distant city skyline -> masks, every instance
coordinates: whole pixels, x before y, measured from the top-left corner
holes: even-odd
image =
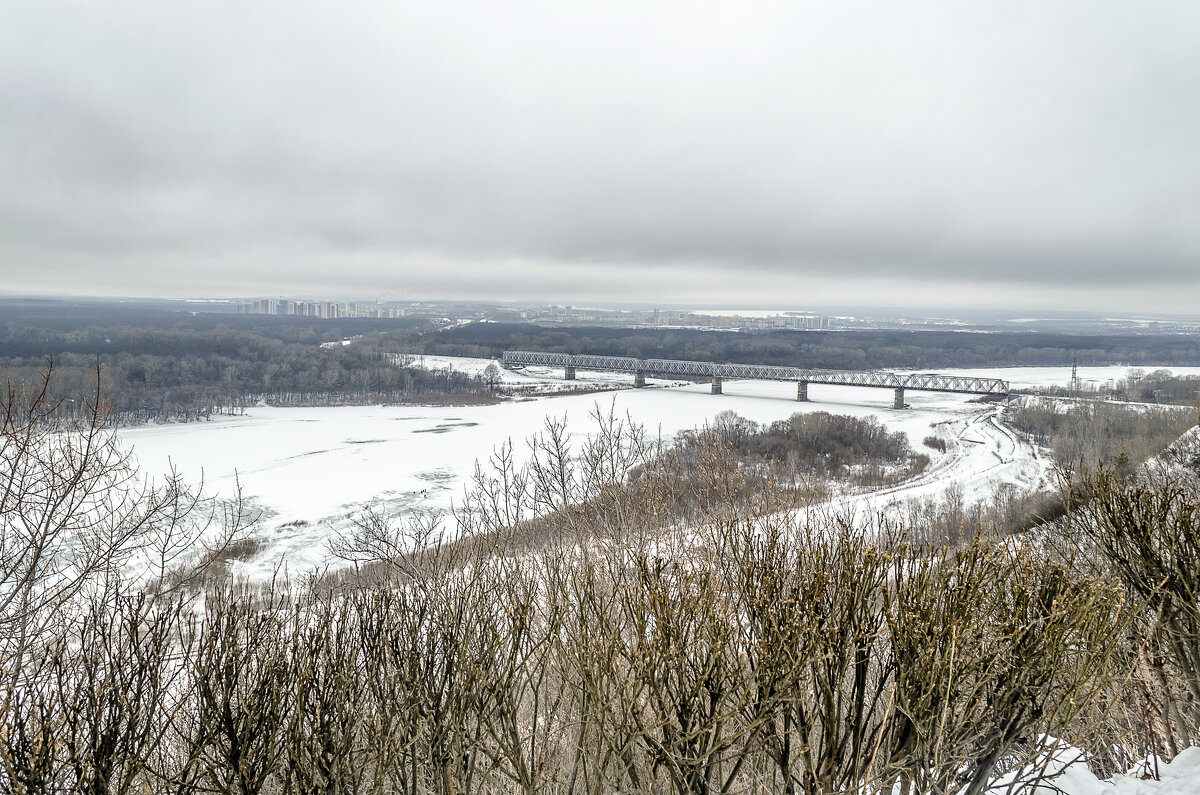
[[[390,317],[403,317],[412,312],[447,312],[453,307],[488,307],[501,312],[534,309],[549,311],[554,309],[583,310],[594,308],[605,312],[730,314],[748,317],[771,317],[784,315],[828,317],[838,319],[903,321],[910,320],[955,323],[967,326],[994,323],[1035,326],[1056,321],[1087,326],[1158,324],[1200,331],[1200,306],[1181,312],[1062,308],[1043,308],[1031,306],[972,306],[964,304],[952,306],[837,304],[702,302],[677,302],[665,299],[654,303],[584,299],[576,301],[475,299],[471,298],[414,298],[399,296],[332,298],[315,293],[219,296],[186,295],[175,297],[69,293],[60,291],[16,291],[0,289],[0,302],[30,300],[129,303],[134,306],[158,304],[202,312],[206,306],[217,312],[259,312],[253,305],[295,303],[313,308],[303,314],[320,318],[316,306],[337,304],[341,317],[364,316],[347,310],[352,307],[403,309]]]
[[[0,1],[0,291],[183,298],[304,293],[347,301],[366,294],[389,298],[751,305],[969,307],[1188,313],[1200,297],[1200,124],[1200,5],[1188,2],[1014,2],[997,5],[935,0],[913,3],[577,3],[255,3],[164,4],[143,0],[112,6]]]

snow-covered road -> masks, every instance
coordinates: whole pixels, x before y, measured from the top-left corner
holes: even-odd
[[[1000,420],[1000,407],[991,407],[974,414],[945,421],[936,426],[937,436],[948,444],[946,453],[933,459],[925,471],[895,486],[875,490],[861,497],[877,510],[900,504],[908,500],[940,496],[951,483],[958,484],[969,502],[983,499],[999,486],[1007,484],[1019,490],[1032,491],[1050,486],[1050,461],[1035,447],[1022,439]],[[920,440],[912,439],[915,448],[920,449]]]

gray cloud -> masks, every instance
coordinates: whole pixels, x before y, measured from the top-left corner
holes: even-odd
[[[650,288],[691,300],[729,301],[731,281],[745,301],[809,300],[815,283],[834,300],[873,294],[1016,300],[1032,291],[1069,301],[1085,296],[1114,308],[1190,309],[1200,280],[1200,19],[1195,3],[863,3],[726,5],[685,3],[325,3],[131,2],[118,5],[0,2],[0,280],[14,289],[84,289],[95,292],[177,294],[346,289],[434,294],[638,298]]]

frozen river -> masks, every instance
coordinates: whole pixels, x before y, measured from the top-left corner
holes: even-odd
[[[611,408],[669,440],[676,432],[701,426],[726,409],[758,422],[772,422],[803,410],[876,417],[891,429],[907,432],[912,446],[933,458],[929,470],[913,482],[886,494],[888,500],[935,494],[951,482],[960,482],[969,494],[981,494],[1000,481],[1034,488],[1046,478],[1047,462],[996,421],[996,407],[972,401],[972,396],[908,391],[909,410],[892,410],[892,390],[810,385],[810,403],[796,403],[794,383],[726,381],[724,395],[711,396],[708,384],[673,385],[651,382],[652,388],[588,394],[553,394],[562,374],[548,370],[503,375],[512,382],[543,384],[547,395],[486,406],[426,407],[251,408],[242,416],[190,424],[145,426],[120,432],[148,475],[165,472],[172,463],[194,484],[203,476],[206,492],[228,498],[239,482],[247,504],[263,514],[258,533],[268,542],[266,554],[253,567],[261,571],[282,559],[293,573],[328,561],[327,540],[372,502],[387,510],[444,509],[461,499],[476,462],[510,438],[522,449],[526,440],[540,431],[548,415],[565,418],[572,435],[579,437],[594,429],[593,411]],[[1070,370],[995,369],[945,372],[1006,378],[1015,386],[1067,382]],[[425,364],[474,371],[487,367],[487,361],[438,359]],[[1081,378],[1121,378],[1125,369],[1080,367]],[[922,438],[936,433],[951,442],[945,455],[921,446]],[[581,382],[612,383],[613,375],[580,373]]]

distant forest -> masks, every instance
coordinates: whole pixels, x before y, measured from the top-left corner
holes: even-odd
[[[481,379],[453,371],[434,372],[402,365],[403,358],[396,355],[413,329],[426,326],[428,321],[350,319],[327,321],[307,318],[227,314],[193,314],[153,308],[84,305],[77,312],[38,312],[35,307],[8,313],[0,324],[0,381],[30,388],[52,362],[56,396],[69,399],[94,389],[96,364],[100,364],[103,392],[114,404],[112,420],[123,425],[152,421],[190,421],[221,413],[235,413],[262,400],[272,405],[329,405],[395,403],[461,403],[494,400],[491,387]]]
[[[1194,335],[1139,335],[1081,336],[1034,333],[985,333],[879,330],[742,333],[709,331],[578,327],[550,328],[527,324],[475,323],[447,327],[440,318],[318,320],[311,318],[180,311],[179,304],[10,300],[0,302],[0,382],[29,386],[52,361],[60,396],[71,397],[87,391],[99,362],[105,391],[115,404],[115,418],[122,423],[189,420],[238,410],[262,400],[274,405],[318,405],[419,402],[465,402],[495,400],[496,384],[453,371],[432,372],[404,365],[404,354],[436,354],[495,358],[508,349],[852,369],[898,368],[911,369],[1032,365],[1069,367],[1074,355],[1081,365],[1177,366],[1200,365],[1200,343]]]
[[[422,337],[424,352],[469,356],[496,356],[505,349],[746,363],[841,369],[917,369],[1014,366],[1070,366],[1074,355],[1081,366],[1118,365],[1200,365],[1200,339],[1195,335],[1079,335],[1032,333],[989,333],[889,330],[729,332],[671,329],[617,329],[586,327],[549,328],[522,324],[474,323]]]

